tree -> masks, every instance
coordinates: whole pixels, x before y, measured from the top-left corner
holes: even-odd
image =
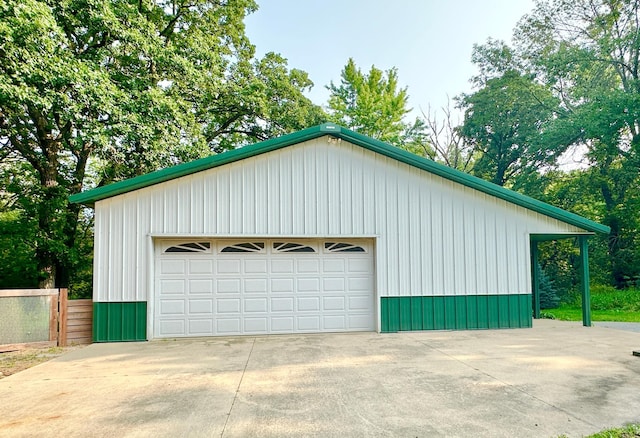
[[[513,70],[507,70],[499,76],[486,79],[481,88],[475,93],[461,97],[461,105],[465,110],[464,122],[461,128],[461,133],[473,148],[477,155],[473,168],[473,174],[502,186],[507,185],[517,188],[529,175],[534,174],[540,169],[553,163],[562,150],[558,148],[549,148],[537,141],[541,136],[546,125],[553,117],[557,102],[548,89],[534,81],[532,77]]]
[[[408,125],[403,118],[411,111],[407,107],[408,97],[407,88],[398,88],[397,69],[392,69],[384,72],[373,65],[368,73],[363,73],[355,64],[354,60],[350,58],[341,73],[341,81],[339,86],[331,82],[327,88],[330,92],[328,106],[330,120],[360,133],[397,146],[411,142],[413,137],[420,131],[420,124]]]
[[[538,2],[535,11],[523,20],[516,32],[516,44],[523,62],[547,84],[561,101],[561,110],[549,131],[554,142],[560,145],[581,145],[586,147],[592,184],[603,202],[602,222],[611,227],[608,248],[614,284],[619,287],[624,286],[626,277],[640,274],[640,263],[630,259],[629,253],[637,253],[635,238],[639,230],[636,194],[639,186],[640,142],[640,0],[549,0]]]
[[[433,160],[445,165],[468,173],[473,168],[474,160],[473,149],[462,135],[459,122],[454,121],[452,112],[449,100],[447,105],[441,109],[442,113],[442,118],[438,119],[437,113],[428,108],[427,113],[422,112],[422,119],[424,123],[425,140],[419,143],[423,150],[424,155]]]
[[[292,130],[321,121],[323,113],[301,94],[312,84],[304,72],[288,69],[284,59],[272,53],[261,60],[253,59],[254,49],[244,34],[243,18],[257,7],[252,0],[229,0],[222,2],[207,0],[134,0],[97,2],[90,0],[8,0],[0,4],[0,112],[1,160],[10,160],[22,169],[24,177],[2,190],[17,194],[16,208],[36,222],[35,254],[42,287],[65,286],[81,259],[76,242],[82,217],[80,206],[67,203],[68,195],[80,192],[88,180],[98,185],[154,170],[158,168]]]

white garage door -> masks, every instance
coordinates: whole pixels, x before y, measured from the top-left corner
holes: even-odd
[[[348,240],[269,240],[252,238],[243,240],[230,240],[158,241],[156,247],[154,321],[154,337],[169,337],[285,333],[356,331],[374,331],[374,266],[371,241],[354,239]]]

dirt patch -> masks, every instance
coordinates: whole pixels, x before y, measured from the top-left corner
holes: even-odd
[[[59,347],[46,345],[30,344],[19,344],[11,346],[0,346],[0,379],[4,378],[39,364],[60,356],[70,351],[84,347],[84,345],[77,345],[66,347]]]

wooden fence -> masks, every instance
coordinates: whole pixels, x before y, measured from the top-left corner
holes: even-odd
[[[3,298],[16,297],[49,297],[49,337],[48,341],[44,339],[40,340],[54,345],[63,346],[74,344],[87,344],[92,342],[93,308],[92,300],[85,299],[81,300],[68,300],[68,289],[17,289],[15,290],[0,290],[0,306]]]

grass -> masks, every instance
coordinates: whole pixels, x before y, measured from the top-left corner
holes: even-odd
[[[607,429],[599,432],[595,434],[590,435],[584,438],[635,438],[640,437],[640,424],[631,424],[624,427],[619,428]],[[565,438],[565,435],[562,435],[558,438]]]
[[[620,290],[611,287],[603,286],[594,286],[591,290],[591,313],[593,321],[640,322],[640,289],[636,288],[632,289]],[[579,295],[572,295],[568,302],[561,304],[557,309],[547,309],[543,311],[544,316],[554,319],[570,321],[582,321],[581,299]]]

